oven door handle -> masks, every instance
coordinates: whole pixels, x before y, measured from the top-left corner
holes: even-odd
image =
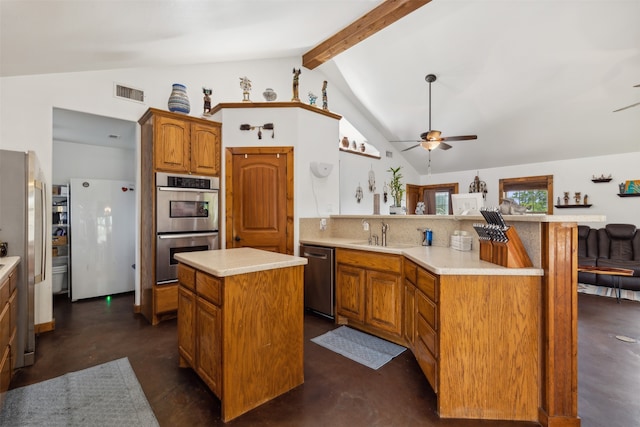
[[[159,191],[176,192],[183,192],[204,193],[216,193],[219,191],[216,189],[205,189],[189,188],[167,187],[157,187],[158,192]]]
[[[215,236],[219,233],[215,232],[211,232],[209,233],[195,233],[173,234],[168,234],[158,235],[159,240],[160,239],[178,239],[183,238],[204,237],[208,237]]]

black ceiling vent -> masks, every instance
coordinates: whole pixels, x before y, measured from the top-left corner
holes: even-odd
[[[124,86],[118,83],[114,83],[114,96],[119,98],[123,98],[129,100],[144,103],[144,93],[142,90]]]

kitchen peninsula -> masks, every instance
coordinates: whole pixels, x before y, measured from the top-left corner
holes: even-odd
[[[479,259],[478,242],[472,223],[483,222],[482,216],[388,215],[336,215],[328,218],[326,231],[318,231],[318,218],[300,219],[300,243],[336,247],[336,320],[404,345],[411,349],[427,379],[438,396],[437,408],[439,416],[446,418],[494,419],[533,421],[545,426],[580,427],[577,405],[577,222],[605,222],[601,215],[507,215],[504,220],[518,232],[533,264],[532,268],[506,268]],[[474,237],[472,252],[461,252],[449,248],[449,237],[455,232],[465,232]],[[388,247],[368,246],[368,234],[380,234],[383,221],[387,234]],[[421,230],[432,228],[434,247],[421,247]]]
[[[303,287],[305,258],[248,248],[238,248],[175,254],[175,258],[180,262],[178,269],[178,343],[181,367],[192,367],[221,401],[222,419],[226,422],[302,384],[304,380],[303,363]]]

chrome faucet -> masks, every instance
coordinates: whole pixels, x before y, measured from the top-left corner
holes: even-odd
[[[389,225],[383,222],[382,223],[382,236],[381,245],[383,246],[387,246],[387,232],[389,229]]]

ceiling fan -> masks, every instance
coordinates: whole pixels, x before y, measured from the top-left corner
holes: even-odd
[[[627,106],[613,111],[613,112],[617,112],[625,110],[633,107],[638,106],[640,105],[640,102],[638,102]],[[632,87],[640,87],[640,84],[636,85]]]
[[[448,137],[443,137],[440,131],[431,129],[431,83],[437,80],[435,74],[429,74],[424,78],[429,84],[429,130],[420,134],[420,141],[413,141],[418,143],[401,151],[407,151],[420,146],[429,151],[437,148],[445,150],[452,148],[452,146],[443,141],[452,141],[473,140],[477,139],[477,135],[452,136]],[[395,142],[409,142],[407,141],[392,141]]]

